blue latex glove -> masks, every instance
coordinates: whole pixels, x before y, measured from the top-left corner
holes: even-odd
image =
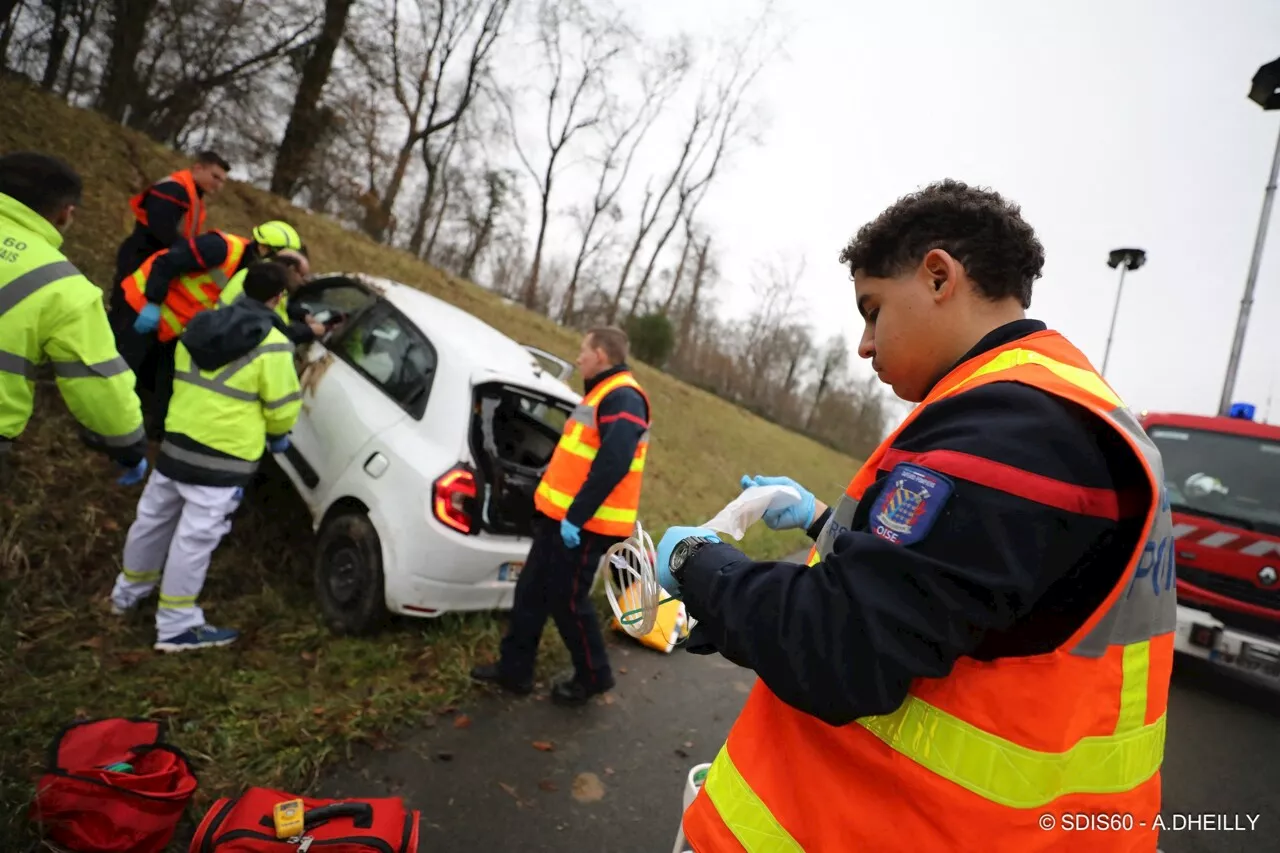
[[[129,486],[135,485],[143,480],[148,469],[148,463],[145,457],[135,466],[132,467],[120,466],[125,468],[125,473],[120,476],[116,481],[118,485]]]
[[[287,434],[278,438],[268,440],[267,445],[268,450],[273,453],[283,453],[289,449],[291,442]]]
[[[560,528],[560,534],[565,545],[569,548],[577,548],[580,544],[580,528],[566,519],[561,521]]]
[[[655,567],[659,584],[671,597],[679,599],[681,594],[679,585],[671,573],[670,563],[673,551],[678,544],[685,539],[697,536],[708,537],[717,542],[721,541],[716,533],[707,528],[695,527],[670,527],[663,535],[658,546]]]
[[[140,334],[145,334],[154,331],[158,326],[161,314],[161,306],[154,303],[148,302],[139,314],[133,325],[133,329]]]
[[[816,507],[816,502],[813,494],[788,477],[769,477],[756,475],[755,477],[743,476],[740,482],[742,489],[757,486],[786,485],[796,490],[801,498],[794,500],[779,508],[771,508],[764,513],[763,519],[768,527],[774,530],[798,529],[805,530],[813,524]]]

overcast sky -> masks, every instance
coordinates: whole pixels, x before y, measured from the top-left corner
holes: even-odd
[[[1280,56],[1280,3],[1275,0],[1100,0],[1042,3],[1008,0],[778,0],[792,30],[787,59],[772,65],[759,90],[771,120],[763,145],[740,156],[703,205],[721,246],[725,278],[745,283],[753,263],[777,249],[802,253],[809,261],[802,286],[806,317],[821,334],[859,332],[851,282],[835,259],[846,238],[898,197],[930,181],[948,177],[993,187],[1019,203],[1046,246],[1047,263],[1029,313],[1065,333],[1100,367],[1116,291],[1117,273],[1105,265],[1109,250],[1122,246],[1142,247],[1149,263],[1127,279],[1107,376],[1135,410],[1144,408],[1213,413],[1217,406],[1280,121],[1280,111],[1266,113],[1246,97],[1256,67]],[[1280,215],[1272,218],[1235,397],[1256,403],[1261,418],[1269,394],[1280,394]],[[683,28],[708,33],[743,22],[744,0],[628,0],[625,4],[651,33]],[[1275,399],[1269,420],[1280,424],[1280,399]]]

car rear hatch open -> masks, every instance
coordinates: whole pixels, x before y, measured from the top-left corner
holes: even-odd
[[[476,502],[482,530],[499,535],[528,536],[532,533],[534,492],[547,466],[573,407],[571,402],[527,388],[499,381],[481,383],[474,388],[469,440],[470,450],[476,466]]]

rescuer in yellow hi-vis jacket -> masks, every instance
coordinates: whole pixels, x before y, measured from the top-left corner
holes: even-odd
[[[59,393],[82,428],[82,439],[129,469],[120,482],[138,482],[146,471],[146,447],[140,403],[134,392],[134,376],[117,352],[102,300],[102,291],[79,272],[60,251],[64,233],[71,225],[82,191],[82,180],[68,164],[49,156],[25,152],[0,156],[0,482],[5,478],[6,458],[31,417],[37,366],[46,361],[52,362]]]
[[[301,406],[300,385],[293,365],[293,345],[278,328],[273,310],[286,286],[286,269],[273,261],[253,265],[244,282],[245,298],[220,310],[199,312],[188,324],[176,347],[174,387],[156,469],[147,482],[124,548],[123,565],[111,596],[115,613],[124,614],[160,584],[156,649],[169,652],[228,645],[238,637],[238,631],[208,625],[196,602],[214,551],[231,526],[231,517],[257,469],[265,447],[274,453],[284,452]]]

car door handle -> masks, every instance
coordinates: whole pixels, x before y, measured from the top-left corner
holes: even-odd
[[[375,452],[369,456],[364,465],[364,469],[372,478],[379,478],[385,473],[389,466],[389,462],[387,458],[379,452]]]

